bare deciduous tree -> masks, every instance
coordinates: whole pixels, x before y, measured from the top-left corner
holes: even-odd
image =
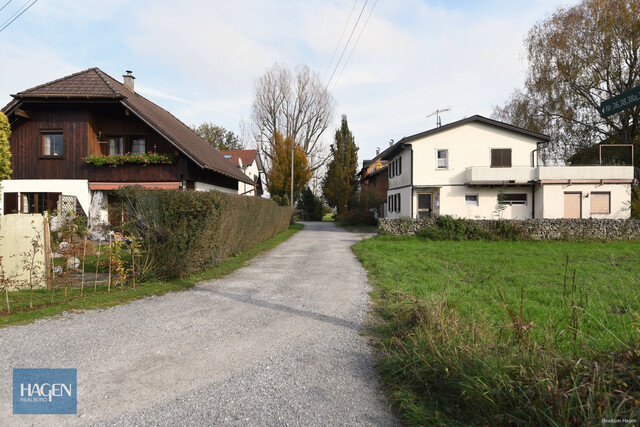
[[[604,118],[600,116],[599,105],[603,101],[639,85],[640,81],[640,2],[633,0],[604,1],[598,0],[583,0],[573,7],[558,9],[553,15],[537,23],[530,31],[525,41],[528,55],[529,68],[524,90],[515,92],[506,105],[495,110],[494,117],[549,134],[553,138],[547,149],[554,158],[566,159],[586,148],[600,142],[633,143],[640,146],[640,107],[636,106],[614,115]],[[636,162],[640,156],[636,149]]]
[[[252,110],[252,121],[253,133],[260,149],[268,163],[270,163],[271,149],[270,144],[276,132],[291,138],[302,147],[309,160],[312,170],[316,170],[327,161],[327,151],[320,139],[325,130],[331,125],[335,109],[335,100],[321,81],[319,75],[303,64],[296,67],[293,73],[283,65],[276,63],[255,82]]]

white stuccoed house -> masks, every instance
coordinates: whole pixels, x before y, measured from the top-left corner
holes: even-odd
[[[541,166],[539,162],[539,149],[550,140],[548,136],[476,115],[421,133],[403,138],[382,153],[381,159],[389,162],[389,184],[385,212],[386,218],[451,216],[472,219],[592,218],[626,219],[630,217],[631,186],[634,182],[634,166]],[[504,209],[496,209],[500,192],[504,195],[503,202]]]

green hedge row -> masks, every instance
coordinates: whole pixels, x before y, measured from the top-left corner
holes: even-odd
[[[229,257],[249,249],[255,245],[287,229],[292,213],[290,208],[278,206],[273,201],[255,197],[238,196],[216,192],[129,189],[120,191],[127,214],[122,228],[124,233],[133,237],[146,257],[150,273],[160,279],[184,277],[208,269],[221,263]]]

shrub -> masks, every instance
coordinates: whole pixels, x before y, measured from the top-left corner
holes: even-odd
[[[349,210],[344,213],[336,216],[336,221],[343,225],[353,226],[358,225],[370,225],[374,226],[377,225],[377,220],[374,213],[369,211],[355,210]]]
[[[464,219],[456,219],[450,216],[439,216],[432,225],[428,225],[418,231],[417,235],[422,238],[433,240],[483,240],[489,238],[488,234],[475,224]]]
[[[438,217],[433,223],[428,224],[419,230],[416,234],[422,238],[435,241],[444,240],[464,241],[471,240],[518,240],[523,239],[524,233],[521,227],[511,221],[501,219],[493,221],[484,221],[480,223],[473,221],[460,218],[454,218],[446,215]]]
[[[309,187],[307,187],[303,192],[301,199],[297,202],[297,209],[302,210],[302,219],[309,221],[321,221],[323,214],[323,204],[321,200],[317,197],[315,195]]]
[[[291,209],[287,207],[279,207],[272,201],[266,199],[225,194],[218,192],[197,192],[183,191],[126,189],[119,192],[126,202],[127,220],[122,226],[124,232],[136,238],[149,261],[152,273],[156,278],[164,279],[188,276],[219,264],[229,257],[246,250],[263,241],[287,229],[291,215]]]
[[[631,198],[631,203],[630,207],[631,211],[631,218],[638,219],[640,219],[640,187],[636,187],[632,189]]]

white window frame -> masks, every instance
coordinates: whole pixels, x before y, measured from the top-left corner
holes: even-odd
[[[528,197],[527,193],[504,193],[505,197],[513,195],[522,195],[526,196],[524,201],[518,200],[520,201],[510,201],[504,200],[502,204],[510,206],[527,206],[529,197]]]
[[[449,150],[447,149],[436,149],[436,170],[448,170],[449,168],[449,153],[448,155]],[[441,158],[439,157],[440,153],[445,153],[445,157]],[[440,161],[443,160],[442,162]]]
[[[465,194],[465,206],[471,207],[475,207],[479,206],[479,195],[477,194]],[[475,198],[475,203],[470,203],[470,200],[466,199],[469,197]]]

